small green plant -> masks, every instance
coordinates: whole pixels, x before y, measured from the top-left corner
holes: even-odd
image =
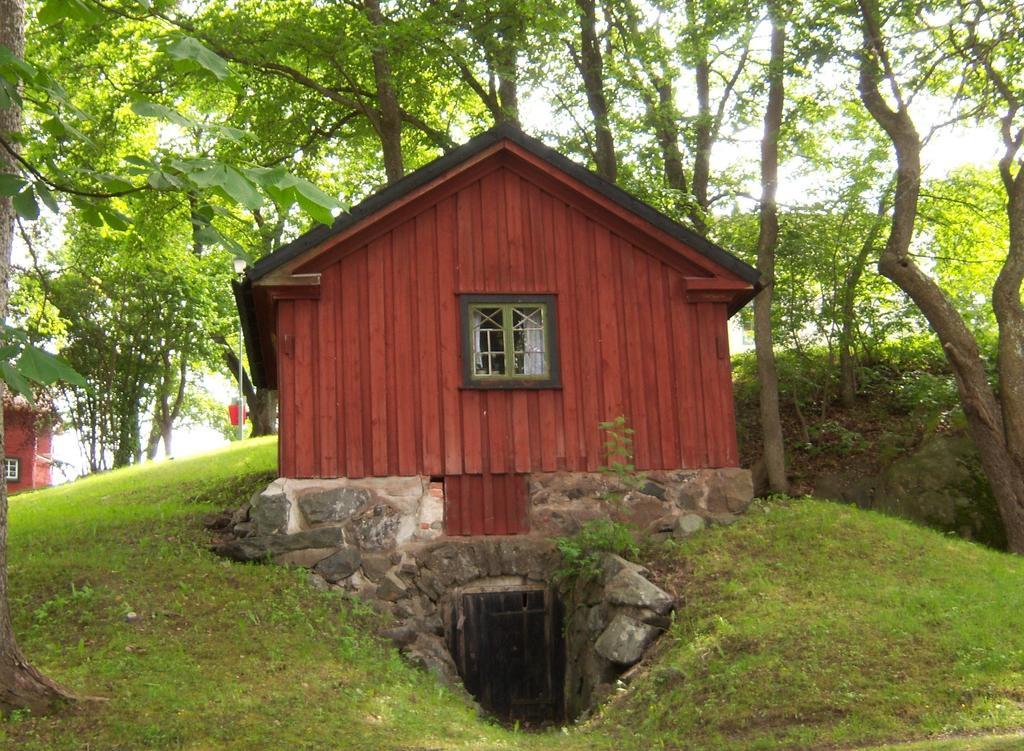
[[[638,490],[646,484],[646,476],[642,473],[637,472],[633,458],[633,436],[635,431],[629,427],[625,416],[620,415],[612,420],[599,423],[599,428],[607,434],[605,449],[606,465],[599,467],[599,471],[615,478],[619,486],[629,491]],[[607,500],[620,500],[623,495],[622,491],[613,491],[607,495]]]
[[[579,532],[571,536],[556,538],[556,544],[562,556],[563,564],[556,575],[560,581],[568,583],[596,576],[600,571],[600,562],[603,555],[607,553],[614,554],[631,561],[636,561],[639,556],[639,547],[631,531],[626,525],[606,519],[596,519],[584,523]]]

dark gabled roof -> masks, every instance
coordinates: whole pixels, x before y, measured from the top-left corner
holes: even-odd
[[[759,274],[755,269],[735,256],[584,167],[578,164],[512,125],[502,124],[494,127],[365,199],[347,212],[340,214],[330,227],[319,225],[260,260],[248,272],[248,280],[256,281],[332,236],[340,233],[407,194],[426,184],[480,152],[506,139],[594,190],[705,256],[710,260],[754,285],[758,286]]]

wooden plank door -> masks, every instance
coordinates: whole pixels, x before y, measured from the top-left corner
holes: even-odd
[[[536,588],[486,592],[464,593],[457,598],[451,616],[452,632],[449,637],[449,646],[466,688],[486,710],[503,719],[536,724],[564,719],[564,690],[565,660],[561,603],[551,590]]]

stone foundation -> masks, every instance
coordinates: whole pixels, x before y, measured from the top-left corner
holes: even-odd
[[[530,534],[500,537],[443,537],[443,485],[424,477],[343,479],[276,480],[223,522],[231,537],[215,546],[215,552],[238,561],[266,560],[309,568],[314,586],[344,590],[365,599],[393,619],[386,633],[407,656],[453,686],[460,682],[445,641],[454,625],[445,621],[453,597],[465,589],[553,583],[562,560],[551,537],[572,534],[590,519],[612,518],[653,536],[689,536],[710,523],[729,523],[749,506],[753,491],[750,472],[737,469],[650,471],[630,487],[602,473],[539,473],[528,476]],[[609,690],[618,676],[641,659],[645,650],[668,625],[673,599],[648,581],[644,568],[610,555],[604,557],[600,575],[561,593],[566,607],[566,702],[570,717],[576,717]]]

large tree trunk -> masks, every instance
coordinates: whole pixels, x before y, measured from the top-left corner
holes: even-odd
[[[73,698],[71,694],[41,674],[28,663],[18,647],[14,636],[8,598],[7,549],[8,508],[6,479],[0,476],[0,713],[7,714],[16,709],[28,709],[34,713],[45,713],[54,708],[59,702]],[[15,215],[10,198],[0,196],[0,320],[6,320],[10,263],[15,224]],[[24,54],[24,0],[0,0],[0,45],[20,56]],[[14,106],[0,111],[0,133],[10,143],[17,143],[11,136],[21,131],[21,112]],[[19,168],[6,153],[0,153],[0,172],[17,173]],[[2,417],[0,412],[0,446],[3,446],[4,431]],[[0,383],[0,397],[5,387]]]
[[[583,81],[589,107],[593,121],[595,142],[595,162],[599,175],[614,183],[617,175],[617,163],[609,115],[609,109],[604,88],[603,58],[597,33],[596,4],[594,0],[575,0],[579,10],[580,38],[580,48],[578,54],[574,52],[574,59]]]
[[[498,80],[497,91],[498,110],[495,114],[495,123],[510,123],[518,126],[520,122],[518,91],[518,69],[517,58],[520,46],[524,22],[522,11],[514,0],[510,2],[503,2],[500,6],[499,27],[497,35],[497,47],[494,54],[493,68]]]
[[[1010,102],[1009,106],[1011,111],[1004,120],[1003,135],[1005,151],[999,165],[1001,178],[1007,195],[1006,207],[1009,227],[1009,244],[1007,258],[996,280],[993,291],[993,306],[999,328],[998,367],[1004,430],[1008,451],[1020,474],[1024,478],[1024,304],[1022,300],[1022,287],[1024,283],[1024,164],[1017,156],[1024,142],[1024,128],[1016,134],[1011,134],[1012,114],[1018,107],[1024,107],[1024,102]],[[1013,171],[1015,158],[1018,162],[1015,175]]]
[[[1008,444],[1003,411],[988,380],[983,359],[976,340],[960,314],[933,279],[918,267],[910,252],[919,199],[922,143],[896,82],[891,74],[875,0],[859,0],[864,41],[860,64],[860,96],[866,108],[892,141],[897,156],[896,187],[890,233],[878,264],[879,271],[903,290],[921,311],[937,335],[952,369],[967,422],[1006,529],[1009,550],[1024,554],[1024,470]],[[1006,267],[1024,261],[1014,257],[1012,248],[996,286],[995,296],[1005,298],[993,304],[1006,315],[1005,303],[1013,304],[1009,297],[1016,295],[1016,306],[1020,305],[1020,277],[1012,291],[1016,269],[1006,272]],[[880,91],[883,72],[896,100],[895,110],[886,102]],[[1021,357],[1020,350],[1010,353],[1010,357]],[[1018,252],[1024,252],[1024,246],[1018,246]]]
[[[786,474],[784,440],[780,416],[778,378],[773,346],[771,311],[774,282],[776,248],[779,228],[776,198],[778,179],[778,152],[784,101],[785,19],[778,17],[777,11],[772,13],[771,57],[769,65],[769,88],[761,152],[761,181],[760,224],[758,242],[757,266],[764,289],[754,300],[754,327],[759,386],[760,416],[763,440],[763,455],[770,492],[788,493],[788,482]]]
[[[364,5],[367,18],[374,27],[379,39],[375,40],[371,53],[379,112],[374,123],[381,141],[386,174],[389,184],[404,176],[404,164],[402,152],[401,126],[402,122],[401,111],[394,88],[392,71],[384,38],[385,34],[384,19],[380,9],[379,0],[365,0]]]
[[[254,387],[247,373],[243,368],[241,373],[242,377],[242,390],[253,426],[251,437],[256,437],[277,434],[277,391],[270,389]],[[223,338],[218,338],[225,364],[237,383],[239,372],[239,362],[237,354],[227,343]]]

